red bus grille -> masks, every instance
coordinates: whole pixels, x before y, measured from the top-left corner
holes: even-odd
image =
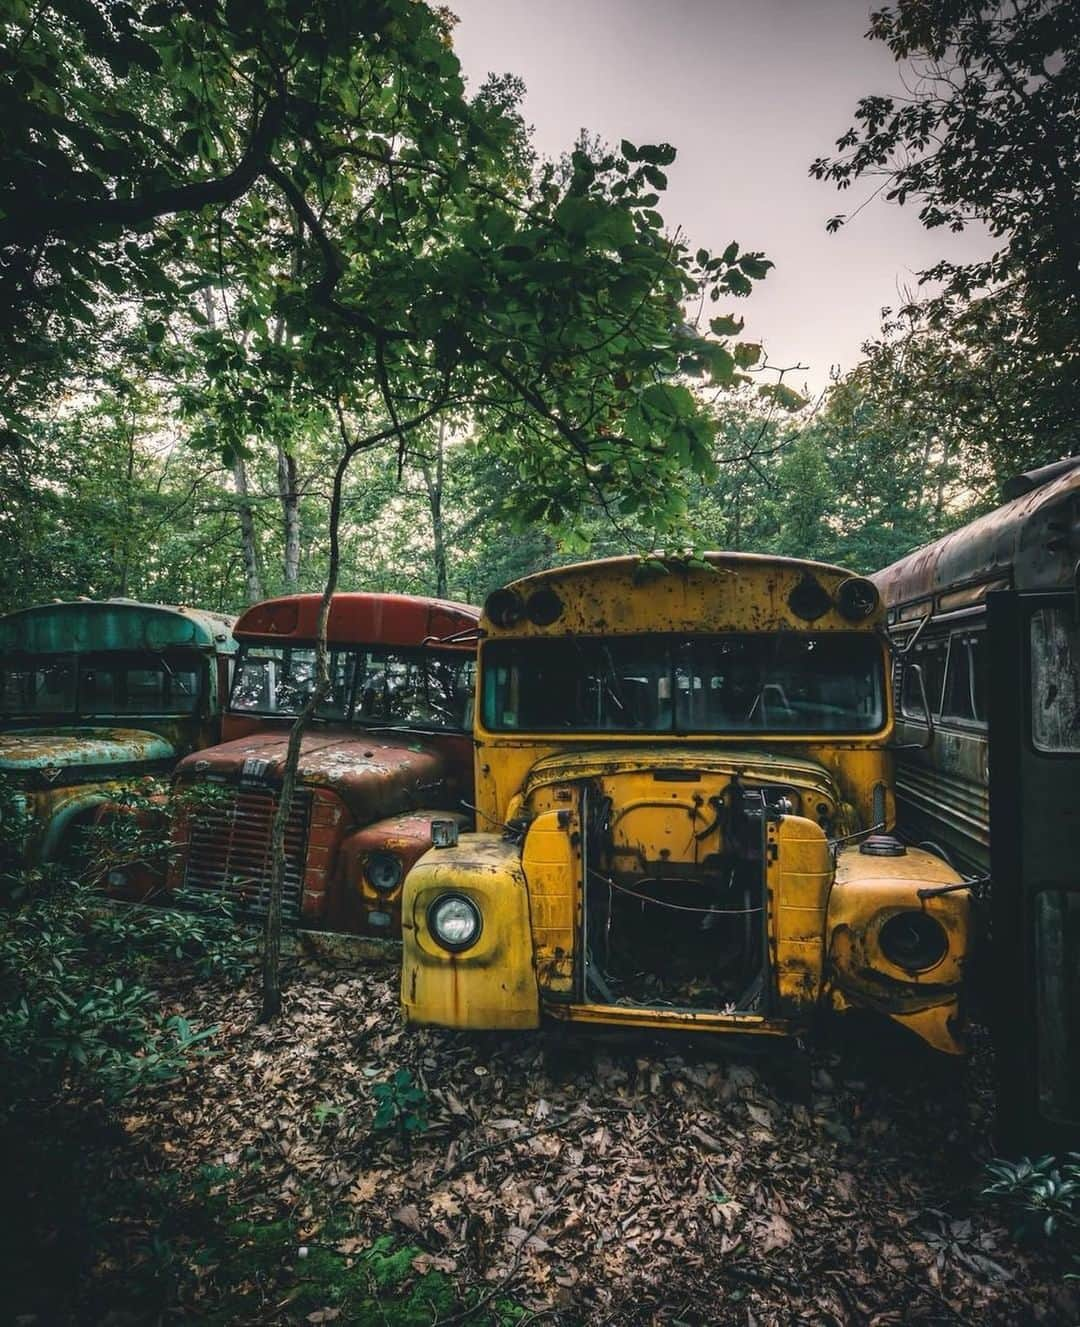
[[[229,800],[192,812],[183,887],[194,892],[214,895],[249,913],[266,913],[271,871],[271,834],[278,798],[273,790],[238,788]],[[312,795],[307,790],[297,789],[293,796],[285,837],[286,872],[283,885],[282,912],[286,920],[299,920]]]

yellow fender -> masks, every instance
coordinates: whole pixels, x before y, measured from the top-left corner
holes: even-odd
[[[431,1024],[461,1029],[526,1029],[540,1026],[540,1001],[535,969],[528,892],[519,845],[492,833],[463,834],[455,847],[428,850],[406,877],[402,907],[402,1003],[408,1024]],[[428,924],[428,910],[445,893],[465,896],[478,908],[482,922],[479,936],[470,948],[451,953],[434,938]]]
[[[862,856],[856,847],[843,850],[838,857],[836,879],[828,904],[829,962],[833,1007],[872,1009],[911,1029],[936,1049],[953,1055],[965,1052],[960,1002],[965,967],[972,941],[971,894],[965,889],[919,898],[919,890],[963,883],[961,877],[941,859],[923,850],[909,847],[903,857]],[[907,970],[888,958],[881,944],[881,932],[890,919],[908,913],[921,913],[941,928],[942,950],[939,960],[920,971]]]

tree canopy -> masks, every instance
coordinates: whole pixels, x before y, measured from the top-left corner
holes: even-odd
[[[388,440],[407,453],[411,430],[443,411],[467,417],[516,470],[523,517],[559,524],[589,501],[648,504],[660,529],[681,516],[674,476],[712,465],[712,428],[686,378],[731,386],[760,358],[759,346],[736,340],[742,322],[725,312],[702,333],[687,321],[687,302],[745,296],[771,265],[759,252],[690,250],[656,210],[675,148],[623,143],[617,152],[579,146],[568,159],[533,171],[511,80],[496,80],[469,98],[450,42],[450,16],[409,0],[362,4],[96,4],[81,0],[19,10],[6,27],[9,62],[3,93],[14,130],[0,181],[3,293],[9,313],[3,344],[10,364],[8,430],[20,437],[20,412],[82,357],[93,328],[111,316],[157,373],[197,383],[204,417],[199,439],[228,456],[319,413],[331,422],[343,410],[366,445]],[[32,113],[13,115],[17,99]]]
[[[837,140],[837,155],[816,159],[810,172],[845,191],[860,182],[880,181],[875,192],[896,203],[914,202],[927,228],[985,228],[994,247],[987,257],[963,263],[943,259],[921,274],[932,292],[888,329],[917,393],[936,396],[940,410],[992,466],[1039,463],[1075,449],[1080,381],[1080,8],[1068,0],[903,0],[873,13],[868,37],[886,44],[903,70],[907,96],[869,95],[858,101],[853,126]],[[849,219],[839,214],[828,223],[835,230]]]

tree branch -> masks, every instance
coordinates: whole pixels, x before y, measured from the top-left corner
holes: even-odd
[[[232,170],[222,177],[171,187],[129,199],[115,197],[99,199],[45,199],[24,194],[6,197],[0,205],[8,215],[0,222],[0,245],[36,243],[43,235],[65,236],[102,225],[134,226],[165,215],[195,211],[207,206],[229,204],[242,196],[266,169],[270,152],[283,123],[283,102],[275,96],[267,103],[242,158]]]

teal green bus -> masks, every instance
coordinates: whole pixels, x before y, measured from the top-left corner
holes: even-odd
[[[81,829],[93,821],[99,807],[141,778],[168,773],[183,755],[220,741],[220,715],[228,693],[235,647],[230,617],[197,609],[114,599],[50,603],[0,616],[0,788],[3,792],[2,813],[20,832],[3,835],[9,856],[17,838],[16,854],[28,864],[64,860]]]

